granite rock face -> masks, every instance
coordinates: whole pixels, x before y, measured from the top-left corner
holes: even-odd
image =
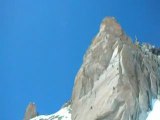
[[[151,49],[155,48],[150,45],[145,44],[141,46],[136,44],[133,44],[128,36],[124,32],[121,27],[114,18],[109,17],[104,19],[100,27],[100,31],[99,32],[92,42],[84,57],[83,63],[76,77],[73,90],[71,107],[72,109],[72,120],[146,120],[147,112],[151,110],[151,103],[153,98],[159,98],[160,94],[160,57],[152,53]]]
[[[148,112],[152,110],[152,104],[155,98],[160,100],[160,48],[156,48],[148,44],[144,44],[140,45],[136,39],[136,43],[132,43],[129,37],[125,33],[115,19],[111,17],[108,17],[103,20],[99,32],[92,42],[84,57],[82,65],[75,79],[73,91],[71,101],[65,104],[63,108],[55,114],[47,115],[43,115],[37,116],[35,104],[31,103],[27,108],[24,120],[147,120]]]
[[[26,112],[24,118],[24,120],[31,120],[29,119],[33,118],[37,116],[36,105],[33,103],[29,103],[29,105],[27,107]]]

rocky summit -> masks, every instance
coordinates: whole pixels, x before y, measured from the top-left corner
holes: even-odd
[[[146,120],[152,120],[147,118],[149,113],[153,108],[153,101],[156,99],[160,99],[160,59],[159,52],[160,54],[160,49],[148,44],[144,44],[140,45],[137,39],[135,44],[130,39],[125,33],[117,22],[113,17],[107,17],[102,21],[99,32],[96,36],[92,42],[83,59],[83,63],[75,79],[75,81],[70,106],[62,109],[70,109],[70,115],[72,116],[62,120]],[[57,118],[48,119],[41,117],[41,119],[33,119],[35,120],[61,120]]]

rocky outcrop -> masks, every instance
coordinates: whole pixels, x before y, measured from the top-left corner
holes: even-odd
[[[73,91],[71,109],[72,107],[72,120],[146,120],[147,113],[151,109],[151,103],[153,98],[157,98],[160,94],[160,60],[158,55],[153,54],[150,50],[153,47],[149,45],[144,45],[140,46],[132,43],[130,39],[124,32],[121,27],[114,18],[105,18],[102,23],[100,27],[100,31],[92,42],[84,57],[83,63],[76,77]]]
[[[33,103],[29,103],[29,105],[28,105],[25,113],[24,120],[31,120],[29,119],[33,118],[37,116],[36,105]]]

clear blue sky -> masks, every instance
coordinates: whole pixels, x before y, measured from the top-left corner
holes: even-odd
[[[96,34],[98,32],[100,23],[105,16],[115,16],[128,35],[130,35],[133,39],[136,34],[140,41],[152,43],[160,46],[160,0],[0,0],[0,97],[0,120],[22,120],[27,104],[31,101],[37,103],[39,114],[49,114],[58,110],[64,102],[70,99],[75,76],[82,63],[82,58],[92,39]]]

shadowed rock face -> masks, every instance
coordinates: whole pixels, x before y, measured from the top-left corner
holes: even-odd
[[[150,51],[154,54],[156,55],[160,55],[160,48],[152,48]]]
[[[36,117],[37,115],[36,107],[34,103],[30,103],[27,107],[26,112],[24,118],[24,120],[30,120],[32,118]]]
[[[72,120],[146,120],[147,113],[151,108],[151,102],[152,98],[158,98],[160,91],[160,61],[159,57],[151,52],[146,50],[145,46],[139,47],[133,44],[130,39],[126,36],[121,27],[114,18],[105,18],[101,24],[99,32],[93,41],[84,57],[83,63],[76,77],[73,91],[72,100]]]

